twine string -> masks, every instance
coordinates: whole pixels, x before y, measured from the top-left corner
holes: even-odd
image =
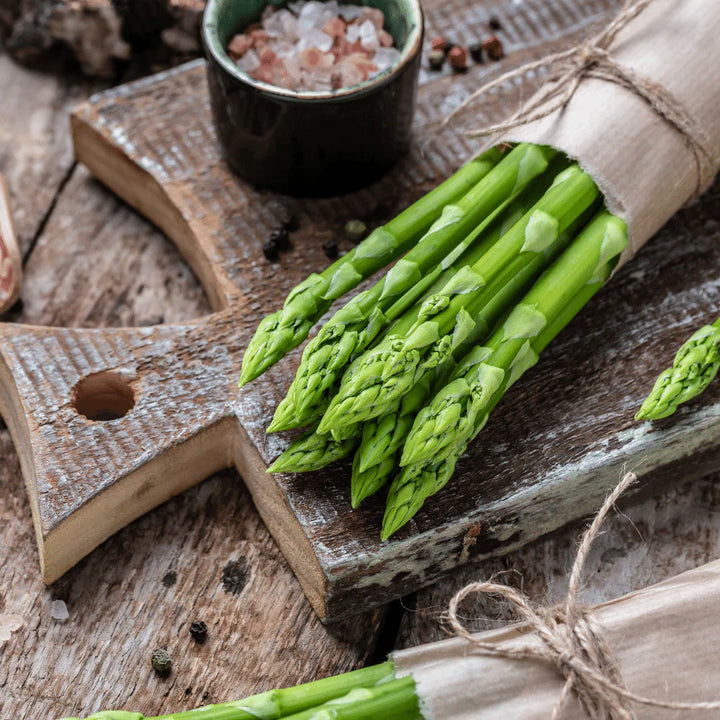
[[[485,84],[475,91],[445,118],[444,125],[450,122],[479,98],[499,86],[535,70],[548,69],[549,74],[539,92],[526,104],[506,121],[470,131],[466,134],[473,138],[493,136],[542,119],[565,108],[584,79],[593,78],[616,84],[640,97],[662,120],[679,133],[692,154],[696,173],[696,188],[692,199],[699,197],[712,181],[714,174],[712,147],[704,130],[677,98],[661,85],[620,64],[609,52],[609,48],[621,30],[644,10],[654,0],[628,0],[621,10],[605,28],[592,38],[572,48],[523,65]]]
[[[567,699],[574,692],[586,716],[594,720],[635,720],[634,704],[664,709],[696,711],[720,709],[720,701],[694,702],[677,702],[646,697],[628,690],[623,681],[617,662],[592,609],[578,600],[581,578],[591,548],[608,514],[618,499],[638,478],[628,471],[609,495],[589,527],[583,534],[571,572],[567,597],[563,604],[552,608],[533,606],[525,594],[511,587],[491,581],[472,583],[461,589],[452,599],[449,606],[449,621],[455,633],[486,655],[515,660],[538,660],[552,665],[565,680],[561,693],[552,711],[551,720],[559,720]],[[518,619],[529,624],[541,642],[521,646],[487,642],[472,634],[459,619],[458,608],[466,597],[478,594],[503,599],[511,604]]]

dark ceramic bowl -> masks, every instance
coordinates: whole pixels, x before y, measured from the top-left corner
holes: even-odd
[[[214,122],[226,161],[234,172],[257,185],[292,194],[305,196],[337,194],[364,186],[382,175],[407,151],[410,141],[423,36],[423,16],[418,0],[367,0],[363,3],[380,9],[386,14],[386,26],[401,51],[401,59],[388,71],[359,85],[330,92],[297,93],[253,79],[239,69],[224,50],[233,35],[258,19],[268,2],[264,0],[208,0],[203,21],[203,37],[208,60],[207,71]],[[271,0],[278,7],[287,4],[281,0]]]

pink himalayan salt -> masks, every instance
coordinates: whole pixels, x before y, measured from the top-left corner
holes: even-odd
[[[390,33],[383,29],[381,29],[378,33],[379,42],[382,47],[389,48],[394,46],[394,39]]]
[[[359,19],[360,23],[361,23],[368,19],[373,23],[377,30],[383,30],[385,19],[383,12],[379,9],[367,6],[363,6]]]
[[[315,47],[300,50],[299,56],[302,64],[308,68],[313,68],[328,69],[333,66],[335,59],[332,54],[323,53]]]
[[[401,57],[392,37],[384,28],[384,15],[378,9],[365,6],[341,5],[334,1],[323,3],[312,1],[291,3],[288,8],[263,12],[263,23],[255,23],[233,39],[228,47],[228,52],[242,69],[256,79],[295,91],[328,91],[358,84],[390,68]]]
[[[333,38],[341,37],[345,35],[347,26],[344,20],[338,17],[329,19],[322,27],[322,31]]]
[[[241,58],[246,52],[252,48],[253,44],[253,39],[247,35],[241,34],[237,34],[232,39],[228,47],[228,54],[235,60]]]

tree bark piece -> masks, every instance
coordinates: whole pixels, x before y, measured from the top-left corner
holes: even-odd
[[[59,0],[0,0],[0,28],[5,28],[7,49],[19,61],[25,63],[43,62],[56,47],[61,46],[77,61],[85,74],[92,77],[113,78],[127,62],[136,59],[152,65],[169,66],[198,55],[200,51],[199,33],[204,0]]]

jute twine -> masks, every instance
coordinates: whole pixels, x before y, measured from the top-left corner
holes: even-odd
[[[633,93],[646,102],[659,117],[680,134],[693,155],[697,181],[693,199],[697,198],[712,182],[714,175],[712,147],[702,127],[670,92],[659,84],[641,76],[630,68],[625,67],[612,57],[608,49],[620,31],[654,0],[629,0],[618,14],[599,34],[576,46],[512,70],[480,87],[445,119],[445,125],[487,92],[530,71],[546,68],[550,71],[540,91],[514,115],[506,121],[468,132],[468,137],[485,137],[499,134],[544,118],[566,107],[584,78],[594,78],[613,83]]]
[[[653,699],[629,691],[622,680],[617,663],[591,608],[577,601],[582,573],[590,550],[603,522],[617,500],[637,479],[630,471],[622,479],[606,500],[582,538],[571,572],[567,597],[564,604],[551,608],[533,606],[527,596],[511,587],[493,582],[478,582],[467,585],[452,598],[449,608],[449,622],[456,633],[487,655],[516,660],[539,660],[553,666],[566,681],[551,716],[552,720],[560,719],[564,704],[571,693],[575,693],[587,717],[593,720],[631,720],[636,718],[632,708],[635,704],[673,710],[720,710],[720,701],[688,703]],[[532,628],[541,642],[523,647],[485,642],[467,630],[458,617],[458,607],[465,598],[474,594],[488,595],[506,600],[512,605],[518,617]]]

